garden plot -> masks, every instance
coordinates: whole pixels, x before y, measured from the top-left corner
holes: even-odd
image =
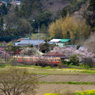
[[[68,81],[75,82],[95,82],[95,75],[91,75],[85,74],[87,75],[49,75],[39,78],[40,83],[41,81],[50,82],[70,82]]]
[[[67,84],[40,84],[38,89],[35,90],[37,91],[36,95],[44,95],[44,93],[51,93],[60,92],[64,95],[64,93],[69,92],[82,91],[86,90],[90,90],[95,89],[95,85],[81,85]],[[69,95],[69,94],[68,93],[68,95]]]

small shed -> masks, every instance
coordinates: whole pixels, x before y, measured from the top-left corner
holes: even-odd
[[[70,40],[71,39],[52,39],[49,43],[55,44],[61,47],[65,47],[64,46],[69,44]]]
[[[68,57],[61,53],[57,52],[52,52],[48,53],[44,56],[53,57],[60,57],[62,59],[67,59]]]
[[[49,43],[55,44],[58,45],[58,42],[62,39],[52,39]]]

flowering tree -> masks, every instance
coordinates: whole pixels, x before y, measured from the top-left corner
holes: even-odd
[[[83,61],[84,58],[91,58],[95,63],[95,53],[92,52],[85,48],[81,49],[76,50],[78,49],[71,47],[69,47],[65,48],[67,47],[62,48],[57,46],[55,47],[54,48],[52,51],[56,52],[56,51],[60,53],[62,53],[69,57],[75,54],[77,54],[77,56],[79,60],[79,61]]]
[[[23,55],[36,55],[39,56],[37,55],[41,56],[42,54],[38,49],[34,47],[32,48],[26,47],[28,48],[23,49],[20,54]]]

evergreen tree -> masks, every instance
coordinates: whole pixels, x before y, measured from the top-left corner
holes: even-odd
[[[15,14],[18,18],[19,16],[19,9],[17,5],[16,5],[15,9],[14,12],[15,10]]]
[[[90,0],[88,10],[93,11],[95,14],[95,0]]]
[[[64,17],[66,17],[67,13],[67,9],[62,9],[61,14],[62,19]]]
[[[3,30],[3,18],[1,14],[0,19],[0,31]]]

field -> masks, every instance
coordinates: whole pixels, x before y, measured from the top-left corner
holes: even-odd
[[[35,90],[37,91],[36,95],[44,95],[44,93],[52,93],[59,92],[63,93],[63,94],[67,92],[72,92],[79,91],[90,90],[95,89],[95,70],[84,69],[80,69],[66,68],[60,69],[56,68],[52,68],[46,67],[48,68],[35,67],[31,66],[33,67],[17,67],[20,68],[27,68],[31,74],[32,72],[37,74],[37,77],[39,81],[39,85],[37,89]],[[7,69],[10,67],[4,67],[6,68],[1,68],[0,70]]]

